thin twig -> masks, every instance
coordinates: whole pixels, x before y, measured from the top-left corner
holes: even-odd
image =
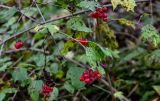
[[[16,9],[16,11],[20,13],[27,18],[33,21],[33,22],[40,23],[38,22],[34,19],[32,17],[28,16],[21,11],[20,9]],[[0,7],[1,8],[12,9],[12,7],[6,6],[1,4]]]
[[[82,98],[86,101],[90,101],[88,98],[81,93]]]
[[[152,0],[150,0],[150,8],[151,20],[151,24],[153,24],[153,7]]]
[[[44,51],[40,49],[31,48],[27,49],[29,48],[23,48],[16,50],[12,50],[4,51],[3,50],[2,55],[14,53],[16,53],[20,51],[24,51],[29,50],[33,51],[38,52],[44,53]],[[47,52],[46,50],[45,54],[49,54],[48,50]]]
[[[19,87],[18,87],[16,92],[14,94],[12,98],[11,97],[11,101],[16,101],[14,100],[16,96],[18,91],[19,91]]]
[[[71,101],[77,101],[78,98],[76,97],[80,94],[80,90],[78,90],[76,94],[75,95],[74,97],[73,95],[73,100]]]
[[[43,20],[43,23],[46,23],[46,21],[38,5],[36,1],[37,0],[33,0],[33,1],[37,8],[39,13],[41,16]]]
[[[101,87],[97,85],[93,84],[92,86],[101,90],[109,94],[111,94],[111,92],[105,89],[104,89]]]
[[[129,97],[135,92],[138,87],[138,84],[136,84],[132,90],[131,90],[127,96],[128,97]]]
[[[68,94],[70,95],[65,95],[57,98],[57,100],[63,99],[68,97],[72,97],[74,95]]]

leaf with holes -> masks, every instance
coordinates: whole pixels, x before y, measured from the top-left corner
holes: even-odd
[[[154,26],[153,26],[149,24],[147,25],[146,25],[142,28],[141,33],[142,33],[141,37],[144,42],[149,42],[153,43],[154,46],[158,46],[156,45],[160,44],[160,35]]]
[[[133,27],[131,28],[135,29],[135,23],[131,21],[124,18],[122,18],[118,20],[119,23],[126,26]]]
[[[115,9],[118,5],[122,5],[127,11],[134,11],[134,9],[136,5],[136,4],[135,0],[111,0],[112,6],[113,4],[113,9]]]
[[[93,11],[98,7],[100,7],[100,4],[98,2],[92,1],[81,1],[78,5],[79,7],[91,10],[92,11]]]

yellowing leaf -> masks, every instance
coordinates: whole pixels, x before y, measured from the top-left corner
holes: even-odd
[[[136,6],[135,0],[111,0],[112,6],[113,4],[113,9],[115,9],[119,4],[123,6],[125,8],[126,8],[127,11],[134,11],[134,7]]]
[[[112,6],[113,4],[113,9],[115,9],[120,3],[121,5],[120,0],[111,0]]]
[[[123,93],[124,92],[118,91],[114,93],[114,97],[120,99],[124,98]]]
[[[134,30],[135,28],[135,23],[126,19],[122,18],[118,20],[120,24],[132,27]]]
[[[160,85],[154,85],[153,88],[157,93],[160,97]]]
[[[148,25],[143,26],[141,30],[142,34],[141,35],[142,40],[145,42],[151,42],[154,46],[158,46],[160,43],[160,37],[159,33],[153,25],[148,24]]]

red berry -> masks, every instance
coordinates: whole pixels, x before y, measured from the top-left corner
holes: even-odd
[[[44,93],[44,90],[42,89],[41,88],[40,93]]]
[[[95,12],[93,12],[88,15],[94,18],[98,18],[98,14]]]
[[[108,9],[105,7],[106,8],[102,8],[103,12],[106,12]]]
[[[95,73],[93,72],[94,73],[90,73],[90,77],[95,77]]]
[[[48,89],[50,87],[45,84],[43,87],[44,89]]]
[[[109,16],[105,13],[103,13],[103,18],[107,18]]]
[[[107,22],[108,20],[108,18],[103,18],[103,21]]]
[[[87,39],[83,38],[80,38],[80,43],[85,46],[89,44],[88,43]]]
[[[95,72],[94,70],[95,75],[99,74],[99,71],[97,69]]]
[[[88,74],[84,74],[83,77],[85,78],[89,78],[89,75]]]
[[[19,48],[23,47],[24,43],[21,41],[20,41],[16,43],[15,46],[16,49],[21,49]]]
[[[85,80],[83,76],[81,76],[80,79],[80,81],[84,81]]]
[[[44,98],[46,98],[50,97],[50,94],[49,93],[45,93],[44,96]]]
[[[96,76],[99,81],[101,79],[101,75],[99,74],[96,75]]]
[[[101,9],[102,8],[96,8],[96,12],[99,12]]]
[[[103,9],[102,8],[98,8],[97,7],[96,12],[103,13]]]
[[[87,70],[83,72],[83,76],[85,74],[88,74],[88,71]]]
[[[88,84],[92,81],[88,78],[86,80],[85,78],[85,83]]]
[[[45,92],[48,93],[52,92],[50,89],[46,89]]]

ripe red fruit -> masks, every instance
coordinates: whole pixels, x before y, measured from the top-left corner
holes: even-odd
[[[40,93],[44,93],[44,90],[42,89],[41,88]]]
[[[97,13],[95,12],[93,12],[88,15],[94,18],[98,18],[99,17]]]
[[[108,20],[108,18],[103,18],[103,21],[107,22]]]
[[[86,80],[85,78],[85,83],[88,84],[92,81],[88,78]]]
[[[81,39],[79,40],[81,44],[85,46],[89,44],[88,43],[87,39],[83,38],[79,38]]]
[[[101,80],[101,76],[102,75],[98,74],[96,76],[98,80]]]
[[[103,12],[106,12],[108,9],[105,7],[106,8],[102,8]]]
[[[91,16],[93,18],[99,18],[106,22],[108,21],[108,16],[105,12],[107,11],[107,8],[97,8],[95,12],[90,13],[89,16]]]
[[[50,96],[50,94],[53,90],[53,88],[45,84],[44,86],[43,84],[43,87],[40,91],[40,93],[42,93],[44,97],[45,98],[51,97]]]
[[[81,76],[80,79],[80,81],[84,81],[85,80],[83,76]]]
[[[15,45],[16,50],[17,49],[21,49],[19,48],[23,47],[24,43],[22,41],[18,41]]]
[[[105,13],[103,13],[102,16],[103,18],[107,18],[109,16]]]

